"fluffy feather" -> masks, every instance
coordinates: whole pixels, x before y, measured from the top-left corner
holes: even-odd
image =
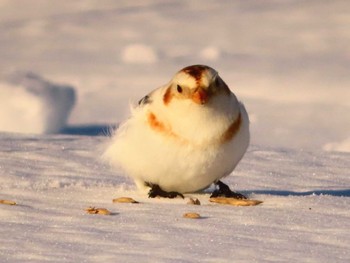
[[[122,124],[115,133],[104,154],[104,158],[114,167],[119,167],[132,177],[139,188],[144,188],[147,183],[156,184],[166,191],[175,191],[181,193],[194,192],[208,187],[213,183],[230,174],[243,156],[249,144],[249,121],[247,113],[243,105],[229,89],[214,69],[206,66],[194,65],[185,68],[178,72],[170,82],[164,86],[155,90],[142,99],[137,107],[132,110],[131,117]]]

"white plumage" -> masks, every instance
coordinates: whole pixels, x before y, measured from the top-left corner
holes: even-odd
[[[166,192],[188,193],[204,189],[231,173],[243,156],[249,144],[249,121],[247,113],[243,105],[230,90],[215,70],[207,66],[199,65],[193,65],[180,70],[169,83],[153,91],[141,100],[138,106],[133,109],[131,117],[121,124],[113,136],[103,156],[112,167],[122,168],[128,175],[132,177],[139,189],[156,185]]]

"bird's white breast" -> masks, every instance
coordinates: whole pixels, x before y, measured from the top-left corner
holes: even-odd
[[[190,192],[197,191],[205,188],[215,181],[229,174],[235,167],[244,154],[249,144],[249,120],[243,105],[237,102],[238,109],[227,107],[228,115],[220,111],[216,112],[203,110],[203,108],[192,108],[190,117],[188,112],[181,112],[182,109],[176,111],[172,110],[168,111],[157,102],[148,106],[135,109],[132,115],[119,129],[113,139],[112,143],[105,153],[105,157],[112,165],[121,167],[124,171],[132,177],[140,187],[146,182],[157,184],[165,191]],[[241,122],[237,131],[229,141],[220,141],[220,137],[235,119],[240,113]],[[171,129],[173,135],[165,133],[154,128],[150,122],[150,113],[153,113],[159,123]]]

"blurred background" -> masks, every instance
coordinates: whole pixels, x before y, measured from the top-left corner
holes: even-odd
[[[0,0],[0,131],[39,133],[56,133],[70,127],[102,127],[117,124],[128,116],[130,103],[135,103],[148,92],[168,82],[175,72],[190,64],[205,64],[215,68],[234,93],[245,103],[251,119],[252,143],[266,147],[291,148],[307,150],[350,151],[350,1],[311,0],[307,1],[295,0],[249,0],[188,0],[184,1],[166,0],[123,1],[105,0],[66,1],[28,0]]]

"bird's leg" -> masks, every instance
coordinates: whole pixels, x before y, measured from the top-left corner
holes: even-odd
[[[148,197],[150,198],[154,198],[158,196],[160,197],[171,198],[175,198],[178,196],[179,196],[183,198],[185,197],[180,193],[176,192],[167,192],[161,189],[159,185],[155,184],[153,184],[147,183],[147,185],[151,187],[150,191],[148,193]]]
[[[232,191],[229,187],[229,186],[220,181],[218,181],[214,184],[219,188],[215,190],[210,197],[225,197],[239,199],[247,199],[247,197],[239,193],[235,192]]]

